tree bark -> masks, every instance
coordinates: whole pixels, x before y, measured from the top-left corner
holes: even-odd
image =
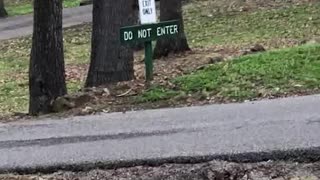
[[[182,4],[181,0],[161,0],[160,3],[160,21],[176,20],[180,20],[180,31],[178,37],[161,39],[157,40],[156,46],[154,50],[154,58],[159,58],[165,56],[166,56],[170,53],[175,53],[182,52],[190,50],[184,31],[183,19],[182,8]]]
[[[65,80],[65,70],[63,48],[62,21],[62,0],[34,0],[34,25],[30,65],[29,68],[29,87],[30,95],[29,114],[33,115],[44,114],[52,112],[52,103],[57,97],[65,95],[67,92]]]
[[[133,0],[93,0],[93,16],[92,47],[90,67],[85,87],[95,87],[112,83],[117,82],[130,80],[134,78],[133,61],[133,50],[128,46],[124,46],[120,44],[120,27],[132,24],[132,18],[127,18],[133,16]]]
[[[7,17],[7,15],[8,15],[4,5],[4,0],[0,0],[0,18]]]

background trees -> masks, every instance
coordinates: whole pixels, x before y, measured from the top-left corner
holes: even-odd
[[[34,115],[41,113],[50,113],[52,110],[51,104],[57,97],[65,95],[67,92],[65,80],[65,72],[63,48],[62,25],[62,0],[34,0],[34,25],[32,45],[30,65],[29,68],[29,89],[30,93],[29,114]]]
[[[113,1],[101,0],[94,0],[93,3],[92,47],[90,66],[85,86],[90,87],[104,85],[115,82],[131,80],[134,76],[133,67],[133,51],[128,47],[120,44],[119,35],[119,31],[120,27],[132,24],[132,18],[127,17],[133,17],[134,9],[134,1],[122,0]]]
[[[5,17],[7,16],[7,12],[6,12],[4,4],[4,0],[0,0],[0,18]]]
[[[182,1],[180,0],[161,0],[160,3],[160,21],[164,21],[173,20],[177,19],[180,20],[180,32],[178,37],[172,38],[159,39],[156,44],[156,46],[154,50],[154,58],[158,58],[162,56],[166,56],[170,53],[173,52],[175,53],[190,50],[187,41],[184,31],[183,21],[182,8]]]

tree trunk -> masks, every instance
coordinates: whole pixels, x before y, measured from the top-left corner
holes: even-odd
[[[56,99],[57,97],[65,95],[67,92],[65,80],[65,70],[63,50],[62,20],[62,0],[34,0],[34,19],[33,36],[29,74],[29,81],[30,99],[29,114],[34,115],[43,114],[52,112],[52,101]]]
[[[120,44],[120,27],[132,24],[132,18],[127,18],[133,16],[133,0],[93,0],[93,17],[92,44],[91,61],[87,79],[86,82],[86,87],[95,87],[115,82],[125,81],[133,79],[134,75],[133,64],[133,50],[128,46],[124,46]]]
[[[180,20],[180,31],[178,37],[170,38],[166,38],[157,40],[156,46],[154,50],[154,58],[158,58],[163,56],[167,56],[171,52],[175,53],[182,52],[190,50],[187,41],[184,31],[183,19],[182,10],[182,4],[181,0],[161,0],[160,3],[160,20],[162,21],[175,20]]]
[[[0,18],[6,17],[8,15],[6,9],[5,11],[4,0],[0,0]]]

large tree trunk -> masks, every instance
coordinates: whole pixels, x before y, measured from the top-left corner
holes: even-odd
[[[34,26],[33,37],[29,75],[30,104],[29,109],[29,114],[34,115],[43,114],[52,112],[52,108],[51,104],[57,97],[65,95],[67,92],[65,80],[65,70],[63,50],[62,21],[62,0],[34,0]]]
[[[87,79],[86,82],[86,87],[95,87],[115,82],[125,81],[133,79],[134,75],[133,66],[133,51],[127,46],[120,45],[120,27],[132,24],[132,18],[127,18],[133,16],[133,0],[93,0],[93,20],[92,43],[91,61]]]
[[[156,46],[154,50],[154,58],[158,58],[163,56],[167,56],[171,52],[175,53],[182,52],[190,50],[187,41],[184,31],[183,19],[182,10],[182,4],[181,0],[161,0],[160,3],[160,20],[162,21],[175,20],[180,20],[180,31],[178,37],[161,39],[157,40]]]
[[[5,9],[4,2],[4,0],[0,0],[0,18],[6,17],[8,15]]]

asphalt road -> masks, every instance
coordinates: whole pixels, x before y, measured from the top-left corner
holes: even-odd
[[[33,15],[25,15],[23,16],[11,17],[3,19],[0,19],[0,40],[10,39],[13,38],[20,37],[32,34],[33,24]],[[83,7],[79,7],[64,9],[63,14],[63,27],[68,27],[88,22],[91,22],[92,18],[92,6],[81,6]]]
[[[223,157],[231,159],[240,158],[251,161],[264,160],[271,157],[278,158],[283,158],[308,156],[320,160],[320,115],[319,111],[320,103],[320,95],[237,104],[219,105],[211,105],[200,107],[191,107],[172,109],[164,109],[122,113],[115,113],[81,117],[75,117],[62,120],[49,119],[45,120],[20,123],[0,124],[0,171],[25,170],[40,169],[51,172],[55,169],[80,166],[86,168],[99,164],[112,165],[139,162],[151,162],[156,163],[162,160],[175,161],[181,159],[191,159],[196,157],[217,158]],[[300,154],[295,154],[297,149],[301,149]]]

